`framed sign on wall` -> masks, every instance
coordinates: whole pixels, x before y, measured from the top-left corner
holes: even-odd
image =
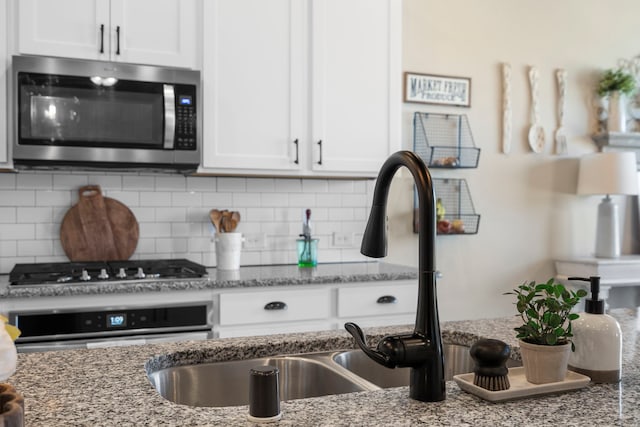
[[[418,103],[446,105],[455,106],[470,107],[471,78],[446,76],[423,74],[404,72],[404,101]]]

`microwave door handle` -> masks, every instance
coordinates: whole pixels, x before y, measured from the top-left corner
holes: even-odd
[[[164,140],[163,149],[174,149],[175,129],[176,116],[175,107],[175,94],[174,85],[163,85],[165,119]]]

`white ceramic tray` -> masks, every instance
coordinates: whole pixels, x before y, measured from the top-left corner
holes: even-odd
[[[572,371],[568,371],[564,381],[544,384],[534,384],[526,381],[524,367],[518,367],[514,368],[510,368],[508,374],[510,385],[510,389],[499,391],[490,391],[478,386],[473,383],[475,374],[471,373],[458,375],[454,376],[454,380],[462,390],[469,392],[491,402],[498,402],[518,399],[573,390],[585,387],[590,381],[589,377]]]

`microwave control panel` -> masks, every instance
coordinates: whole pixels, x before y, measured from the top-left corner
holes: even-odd
[[[176,95],[176,124],[174,148],[178,150],[196,150],[197,146],[196,105],[196,93],[194,86],[184,85],[175,85]]]

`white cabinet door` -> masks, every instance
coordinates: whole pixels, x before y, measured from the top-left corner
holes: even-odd
[[[314,171],[377,173],[384,160],[401,147],[401,60],[401,2],[393,0],[313,0],[312,19],[312,143],[313,154],[312,167]]]
[[[401,3],[393,0],[321,0],[310,2],[295,0],[217,0],[205,2],[204,55],[204,136],[203,173],[209,169],[229,173],[318,176],[375,176],[384,160],[400,147],[401,72],[400,67]]]
[[[248,173],[268,170],[295,171],[300,170],[303,154],[299,148],[306,139],[305,130],[304,63],[305,41],[303,27],[305,23],[305,3],[299,0],[207,0],[204,5],[204,42],[203,73],[204,127],[203,167],[218,169],[247,169]]]
[[[29,54],[105,60],[109,59],[109,0],[18,0],[18,40],[20,53]]]
[[[156,65],[167,65],[185,68],[197,68],[196,62],[198,43],[198,15],[197,0],[111,0],[110,42],[112,60],[133,63]]]
[[[199,25],[198,0],[18,0],[19,53],[28,54],[117,61],[188,68],[197,68],[198,33]]]

